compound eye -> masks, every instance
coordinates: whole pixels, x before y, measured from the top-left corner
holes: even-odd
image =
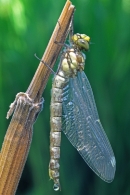
[[[86,41],[82,39],[78,39],[77,43],[78,47],[82,50],[89,50],[89,43]]]

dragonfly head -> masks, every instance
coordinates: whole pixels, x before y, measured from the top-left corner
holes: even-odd
[[[89,50],[89,47],[90,37],[84,34],[82,34],[76,33],[78,34],[74,34],[71,38],[72,43],[80,50],[87,50],[85,51]]]

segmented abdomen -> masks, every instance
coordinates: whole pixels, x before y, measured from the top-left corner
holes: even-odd
[[[54,183],[54,190],[58,190],[60,189],[59,174],[59,169],[60,165],[59,164],[60,152],[61,134],[62,116],[62,95],[63,87],[64,87],[66,83],[66,79],[63,77],[63,73],[61,70],[55,77],[53,83],[51,94],[51,103],[50,107],[51,111],[50,122],[51,126],[50,139],[50,158],[49,169],[49,173],[50,179],[53,179]],[[59,75],[61,74],[62,76]]]

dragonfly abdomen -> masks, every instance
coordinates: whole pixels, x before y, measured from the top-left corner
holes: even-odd
[[[50,158],[49,169],[49,173],[50,179],[53,179],[54,183],[54,190],[56,190],[56,191],[60,189],[59,175],[59,171],[60,165],[59,166],[60,153],[61,135],[62,117],[62,98],[63,88],[66,84],[67,80],[64,76],[64,74],[61,70],[54,78],[51,94],[52,98],[51,99],[51,103],[50,107],[51,111],[50,121],[51,125],[50,140]]]

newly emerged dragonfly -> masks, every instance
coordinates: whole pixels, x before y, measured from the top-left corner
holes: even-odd
[[[111,182],[114,178],[115,173],[116,165],[115,157],[108,139],[100,122],[94,98],[92,90],[89,82],[84,72],[85,56],[82,52],[82,50],[89,50],[90,37],[84,34],[74,34],[71,38],[70,46],[65,46],[63,54],[62,54],[57,74],[54,77],[51,94],[51,114],[50,121],[51,125],[50,140],[50,155],[51,157],[49,167],[49,173],[50,177],[54,182],[54,190],[60,190],[59,173],[59,163],[60,153],[61,131],[63,131],[71,143],[77,150],[84,160],[93,171],[102,179],[107,182]]]

